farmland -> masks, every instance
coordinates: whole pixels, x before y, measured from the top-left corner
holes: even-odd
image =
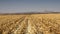
[[[60,34],[60,14],[24,14],[16,15],[12,15],[8,14],[10,15],[0,15],[0,34]]]

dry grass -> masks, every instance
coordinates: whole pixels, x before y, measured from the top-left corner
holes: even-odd
[[[30,15],[0,15],[0,34],[60,34],[60,14],[32,14]]]

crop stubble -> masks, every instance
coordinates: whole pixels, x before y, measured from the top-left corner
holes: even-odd
[[[19,15],[0,15],[0,34],[60,34],[60,14],[34,14],[28,15],[30,14],[26,15],[21,15],[23,14]]]

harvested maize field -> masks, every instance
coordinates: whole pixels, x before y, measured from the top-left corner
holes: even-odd
[[[27,14],[23,15],[25,14],[22,14],[18,15],[0,15],[0,34],[60,34],[60,14]]]

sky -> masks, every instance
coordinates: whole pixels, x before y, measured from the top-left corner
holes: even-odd
[[[60,10],[60,0],[0,0],[0,13],[18,13],[31,12],[41,12],[46,10],[49,11],[55,11],[59,12]]]

